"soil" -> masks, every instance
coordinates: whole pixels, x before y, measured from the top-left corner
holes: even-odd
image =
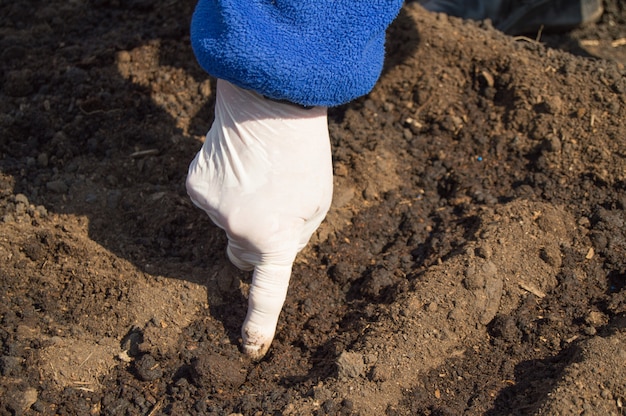
[[[0,1],[0,367],[0,415],[516,415],[626,415],[626,125],[626,4],[608,0],[599,23],[567,33],[508,37],[488,25],[427,13],[416,4],[406,5],[389,31],[387,66],[370,95],[330,111],[329,127],[333,146],[335,189],[332,211],[295,264],[291,286],[272,348],[262,362],[249,362],[239,351],[239,331],[245,312],[248,275],[236,280],[225,273],[225,236],[189,201],[184,186],[186,170],[211,123],[215,82],[198,67],[189,46],[188,27],[194,1],[28,0],[16,2]]]

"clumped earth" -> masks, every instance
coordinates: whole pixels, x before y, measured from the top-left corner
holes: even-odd
[[[368,96],[329,111],[335,178],[334,202],[329,216],[295,265],[291,287],[269,355],[255,364],[239,352],[239,329],[245,313],[248,276],[225,273],[225,235],[191,204],[183,187],[186,170],[211,123],[215,81],[200,71],[189,48],[188,25],[194,1],[82,0],[0,2],[0,414],[137,415],[393,415],[626,414],[626,125],[626,5],[616,0],[606,1],[604,17],[594,26],[559,35],[543,33],[513,39],[488,25],[425,13],[417,4],[407,5],[389,30],[387,65],[378,85]]]

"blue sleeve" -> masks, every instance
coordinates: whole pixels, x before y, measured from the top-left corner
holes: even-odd
[[[396,16],[403,4],[401,0],[199,0],[192,19],[191,30],[191,44],[199,63],[211,76],[224,79],[240,87],[252,90],[274,99],[285,100],[304,105],[336,106],[368,93],[377,81],[383,67],[385,35],[386,29]]]

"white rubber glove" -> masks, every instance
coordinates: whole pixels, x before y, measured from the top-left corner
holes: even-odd
[[[242,328],[243,352],[255,359],[265,356],[274,336],[279,315],[286,297],[293,262],[297,254],[307,243],[326,215],[332,200],[332,163],[327,121],[327,109],[323,107],[303,108],[295,105],[269,100],[254,92],[242,89],[222,80],[218,80],[214,122],[200,151],[190,165],[187,181],[187,190],[193,202],[208,213],[214,223],[226,231],[228,238],[227,254],[232,262],[242,270],[254,270],[249,293],[248,312]]]

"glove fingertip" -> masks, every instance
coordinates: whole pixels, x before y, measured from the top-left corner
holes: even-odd
[[[260,361],[267,353],[269,349],[270,343],[264,344],[249,344],[243,343],[242,348],[244,354],[254,361]]]
[[[259,361],[265,356],[269,349],[274,337],[274,332],[273,328],[262,328],[250,323],[247,319],[242,328],[242,349],[244,354],[255,361]]]

